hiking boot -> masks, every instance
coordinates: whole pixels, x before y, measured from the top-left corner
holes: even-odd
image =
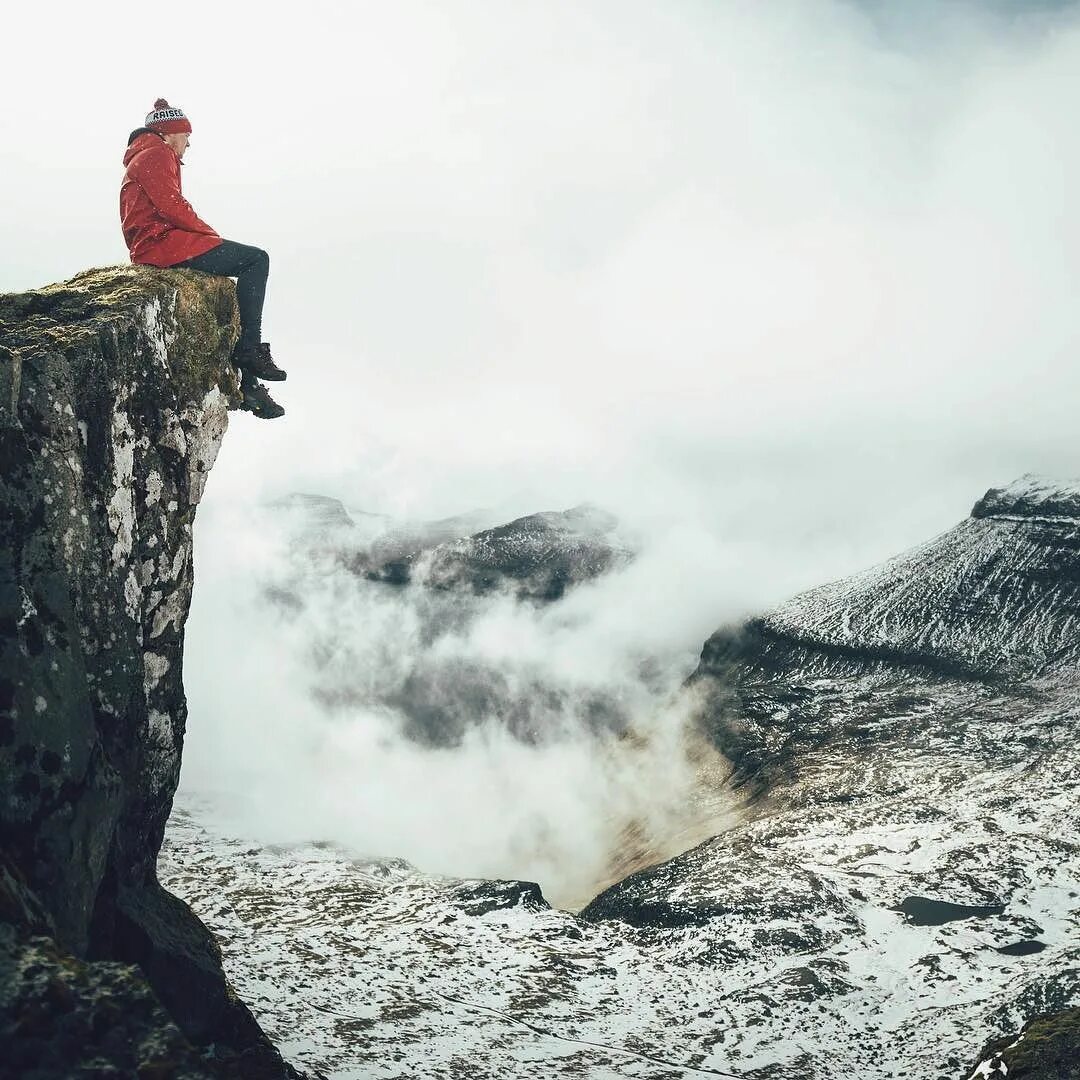
[[[287,377],[287,373],[276,365],[271,355],[269,343],[261,343],[257,345],[237,345],[232,357],[233,364],[256,378],[271,381],[284,381]]]
[[[262,419],[273,419],[284,415],[285,409],[273,400],[265,386],[248,375],[246,369],[240,388],[242,396],[241,408]]]

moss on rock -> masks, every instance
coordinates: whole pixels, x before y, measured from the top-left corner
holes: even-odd
[[[231,397],[236,391],[235,373],[227,361],[240,330],[232,279],[189,271],[128,265],[89,269],[67,281],[28,292],[0,295],[0,332],[15,361],[25,362],[29,357],[49,353],[68,356],[99,344],[105,347],[125,333],[146,325],[146,320],[161,320],[168,344],[167,362],[181,397],[204,393],[215,385]]]
[[[1080,1007],[1072,1007],[1057,1013],[1035,1017],[1026,1024],[1019,1036],[1012,1035],[994,1040],[981,1053],[978,1068],[964,1076],[979,1077],[1007,1076],[1011,1080],[1080,1080]]]
[[[1002,1059],[1008,1068],[1008,1076],[1036,1080],[1080,1080],[1080,1006],[1053,1015],[1037,1018],[1024,1028],[1022,1040],[1002,1052]]]

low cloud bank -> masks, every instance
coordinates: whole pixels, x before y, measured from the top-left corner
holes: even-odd
[[[650,543],[630,566],[576,587],[554,604],[521,603],[508,591],[489,596],[372,583],[344,568],[341,558],[358,539],[348,531],[313,540],[297,511],[234,504],[209,508],[200,522],[198,581],[185,658],[191,717],[182,784],[184,795],[203,795],[241,833],[266,842],[331,839],[364,856],[403,856],[429,872],[539,880],[554,902],[583,902],[628,857],[664,848],[665,838],[684,832],[699,813],[695,793],[704,749],[688,724],[689,703],[678,692],[717,613],[717,598],[686,568],[719,562],[709,538],[675,531]],[[717,829],[723,811],[709,809]]]

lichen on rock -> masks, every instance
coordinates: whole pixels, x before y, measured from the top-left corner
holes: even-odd
[[[225,983],[210,935],[189,910],[156,883],[156,860],[178,779],[187,713],[182,681],[183,637],[193,581],[192,532],[194,516],[236,400],[236,374],[228,359],[239,329],[232,281],[191,272],[127,266],[86,271],[67,282],[0,298],[0,833],[0,856],[42,908],[55,947],[78,963],[117,962],[137,965],[186,1039],[268,1064],[262,1075],[292,1075]],[[31,927],[12,918],[13,949],[30,948]],[[12,1032],[0,995],[0,1042]]]
[[[964,1077],[968,1080],[999,1076],[1027,1080],[1077,1080],[1080,1076],[1080,1007],[1071,1007],[1054,1014],[1038,1016],[1028,1021],[1019,1035],[1006,1036],[993,1041],[983,1051],[975,1068]]]

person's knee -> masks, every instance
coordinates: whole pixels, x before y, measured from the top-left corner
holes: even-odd
[[[242,245],[238,253],[239,257],[238,262],[242,272],[250,274],[267,274],[269,269],[269,255],[265,250],[251,245]]]

